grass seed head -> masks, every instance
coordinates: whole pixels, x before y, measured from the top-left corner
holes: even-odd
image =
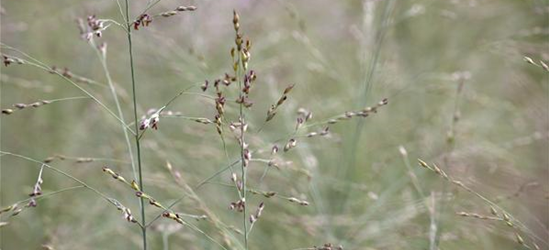
[[[195,6],[180,6],[176,8],[176,11],[181,11],[179,12],[188,11],[194,11],[198,8]]]
[[[499,215],[496,209],[492,206],[490,206],[490,210],[491,214],[495,216],[499,216]]]
[[[418,161],[420,165],[421,166],[425,168],[431,169],[427,163],[420,159],[418,159]]]
[[[2,114],[9,115],[13,113],[15,111],[11,109],[2,109]]]
[[[523,58],[525,62],[530,63],[528,64],[536,65],[536,64],[530,57],[526,56],[523,57],[525,58]]]
[[[23,109],[27,107],[27,104],[21,103],[16,103],[18,104],[14,104],[13,106],[19,109]]]
[[[515,236],[518,244],[519,243],[521,245],[525,245],[524,239],[519,235],[521,234],[515,233]]]

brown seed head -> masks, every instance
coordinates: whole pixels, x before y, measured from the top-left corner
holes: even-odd
[[[236,11],[237,10],[233,10],[233,23],[235,31],[238,32],[240,26],[239,23],[239,16]]]

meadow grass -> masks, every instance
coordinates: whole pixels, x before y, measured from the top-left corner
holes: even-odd
[[[392,1],[194,1],[154,0],[141,2],[112,0],[85,2],[63,0],[53,3],[30,1],[1,2],[1,50],[4,66],[1,70],[0,163],[0,249],[308,249],[315,250],[360,249],[548,249],[549,100],[548,1]]]

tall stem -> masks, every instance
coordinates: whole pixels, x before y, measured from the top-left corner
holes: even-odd
[[[242,199],[244,200],[243,215],[244,239],[244,245],[246,250],[248,249],[248,240],[247,217],[247,198],[246,200],[247,194],[247,174],[246,167],[244,161],[245,161],[244,150],[245,152],[244,143],[244,124],[245,124],[243,108],[243,104],[241,101],[239,105],[240,128],[241,132],[240,137],[240,148],[241,162],[241,166],[242,176],[241,174],[242,182]],[[243,95],[242,90],[242,80],[243,76],[242,75],[246,73],[239,67],[236,73],[236,76],[238,80],[239,96],[241,99]],[[238,64],[242,66],[242,58],[239,50],[238,60]],[[237,34],[238,37],[238,31]]]
[[[133,55],[132,49],[131,26],[131,19],[129,13],[129,1],[125,0],[125,7],[127,26],[127,33],[129,53],[132,87],[133,104],[134,112],[135,138],[137,156],[137,160],[139,184],[140,190],[144,192],[142,173],[141,157],[139,135],[139,127],[137,111],[137,103],[136,88],[134,68]],[[142,225],[147,225],[146,224],[145,211],[144,200],[140,197],[141,221]],[[142,230],[143,250],[147,249],[146,227],[142,226]]]

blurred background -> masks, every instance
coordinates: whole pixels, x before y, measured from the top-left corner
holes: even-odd
[[[155,221],[147,234],[151,249],[220,249],[205,234],[229,249],[240,249],[242,242],[242,214],[227,208],[239,198],[230,180],[230,169],[214,175],[239,157],[239,145],[226,126],[227,157],[214,124],[199,124],[187,117],[215,118],[214,90],[201,91],[199,85],[233,73],[230,49],[234,46],[233,9],[239,11],[241,32],[252,41],[250,68],[258,74],[250,95],[254,105],[245,111],[249,124],[247,140],[254,155],[248,170],[248,186],[254,190],[278,192],[274,198],[250,193],[246,204],[252,213],[261,201],[266,208],[250,234],[250,249],[309,249],[329,243],[348,249],[531,249],[549,249],[549,184],[549,72],[542,66],[549,61],[549,2],[544,0],[512,1],[462,0],[268,1],[161,0],[146,12],[153,15],[191,4],[198,8],[169,17],[154,17],[150,25],[133,31],[139,117],[151,109],[158,109],[180,91],[195,85],[171,105],[156,130],[146,132],[141,140],[145,191],[164,205],[183,197],[173,208],[177,212],[195,215],[208,214],[209,220],[187,220],[204,233],[165,218]],[[13,63],[1,69],[1,107],[14,112],[1,117],[1,208],[29,198],[44,160],[130,208],[139,220],[139,203],[132,190],[101,171],[106,165],[129,180],[133,179],[128,148],[120,123],[79,89],[58,76],[31,65]],[[1,54],[26,58],[8,45],[61,72],[67,67],[73,80],[118,115],[116,105],[95,46],[81,37],[76,20],[92,16],[124,23],[116,1],[12,1],[1,1]],[[80,185],[73,180],[46,168],[42,175],[43,198],[13,217],[11,212],[1,214],[0,243],[1,249],[141,249],[141,233],[139,227],[124,220],[122,213],[95,193],[81,187],[50,195],[46,194]],[[106,67],[113,80],[126,124],[134,121],[127,39],[124,30],[112,23],[93,43],[106,43]],[[492,215],[488,203],[416,164],[418,158],[442,168],[446,173],[508,212],[513,218],[514,228]],[[308,132],[323,131],[328,119],[375,104],[387,97],[389,103],[367,118],[356,117],[329,125],[328,136],[304,137]],[[296,85],[272,121],[264,125],[267,111],[290,83]],[[275,156],[278,167],[269,167],[270,149],[275,144],[282,149],[291,136],[298,139],[295,149]],[[235,86],[227,89],[227,118],[236,122],[238,110]],[[310,110],[314,116],[294,135],[299,108]],[[144,11],[151,2],[131,1],[132,20]],[[46,105],[16,109],[13,105],[60,99]],[[163,211],[147,205],[147,222]],[[460,212],[483,215],[493,219],[458,216]],[[287,201],[289,197],[309,202],[308,207]],[[30,157],[34,162],[4,152]],[[197,188],[202,181],[213,176],[209,181]]]

